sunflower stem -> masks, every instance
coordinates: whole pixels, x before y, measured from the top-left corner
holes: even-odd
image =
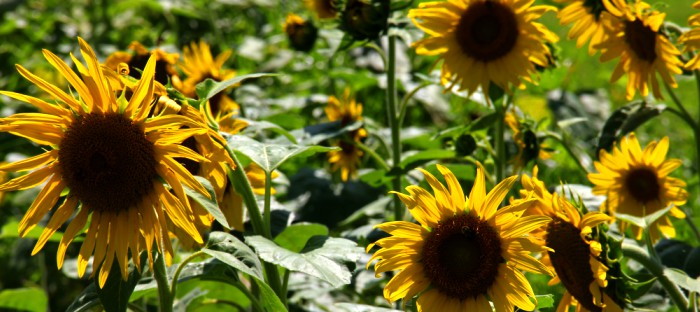
[[[678,309],[682,312],[684,312],[688,306],[688,300],[684,295],[679,286],[670,281],[664,273],[664,269],[663,265],[653,259],[640,247],[627,243],[623,242],[622,247],[623,255],[632,259],[640,263],[650,272],[655,276],[662,286],[667,292]]]
[[[252,188],[240,162],[233,151],[232,151],[224,141],[223,147],[224,146],[227,152],[234,162],[236,169],[234,169],[229,171],[229,178],[234,185],[237,193],[241,195],[248,210],[253,230],[256,234],[265,236],[266,238],[271,239],[271,235],[266,232],[262,217],[255,194],[253,193]]]
[[[496,105],[492,103],[487,94],[487,101],[493,105],[496,111],[497,117],[495,138],[494,139],[494,144],[496,148],[496,183],[503,180],[505,177],[505,164],[506,160],[505,153],[505,141],[504,137],[505,131],[505,107],[502,105]]]
[[[265,171],[265,183],[264,206],[264,217],[265,229],[268,237],[272,237],[271,230],[271,172]]]
[[[186,258],[180,263],[173,276],[172,282],[170,290],[170,292],[174,297],[177,293],[177,288],[179,277],[182,271],[188,263],[197,258],[201,256],[205,255],[205,253],[201,251],[197,251]]]
[[[170,292],[170,287],[168,279],[164,257],[161,253],[156,254],[156,258],[153,270],[154,272],[154,277],[157,283],[158,293],[159,291],[160,311],[163,312],[173,312],[173,293]]]
[[[391,130],[392,144],[392,165],[394,169],[399,169],[399,165],[401,158],[400,126],[397,114],[396,99],[396,81],[395,77],[396,57],[396,35],[388,34],[388,45],[386,70],[387,80],[387,100],[386,102],[388,114],[388,120]],[[399,197],[393,196],[394,220],[403,220],[403,210]],[[401,192],[401,174],[397,172],[392,182],[392,189],[397,192]]]

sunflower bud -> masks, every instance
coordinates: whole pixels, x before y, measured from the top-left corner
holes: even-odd
[[[290,13],[287,17],[283,26],[284,30],[288,37],[290,45],[293,49],[303,52],[307,52],[312,49],[317,38],[317,28],[310,21],[306,21],[296,14]]]
[[[389,16],[390,8],[388,0],[347,0],[341,15],[341,28],[356,40],[370,40],[378,38],[380,33],[387,28],[387,21]]]

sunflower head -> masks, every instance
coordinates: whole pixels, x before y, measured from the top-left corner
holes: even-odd
[[[304,20],[299,16],[290,12],[286,18],[283,28],[288,38],[290,46],[297,51],[306,52],[310,51],[313,47],[317,38],[318,30],[311,21]]]
[[[688,19],[688,23],[691,27],[691,29],[682,34],[678,39],[678,43],[683,45],[683,53],[694,52],[700,50],[700,13],[696,13]],[[700,53],[694,53],[693,57],[684,65],[687,70],[693,70],[700,69]],[[700,1],[698,1],[693,4],[693,8],[700,9]]]
[[[418,223],[399,221],[384,223],[376,226],[391,235],[367,247],[369,251],[375,244],[383,248],[374,253],[368,266],[375,260],[379,260],[375,265],[376,275],[391,270],[401,270],[385,285],[384,296],[388,301],[409,300],[419,293],[418,311],[470,311],[491,310],[490,299],[497,311],[512,311],[514,306],[530,311],[535,308],[533,291],[521,270],[550,274],[548,268],[528,254],[542,249],[531,243],[527,234],[552,220],[546,216],[533,216],[521,217],[522,213],[533,201],[528,201],[498,209],[517,177],[513,176],[502,181],[487,195],[483,167],[478,167],[475,183],[468,198],[464,194],[459,182],[452,172],[445,167],[437,165],[444,178],[446,186],[430,173],[422,170],[434,194],[417,186],[406,187],[409,194],[396,193]]]
[[[175,65],[179,58],[179,54],[167,52],[161,49],[154,49],[150,51],[139,42],[133,41],[128,48],[129,52],[123,51],[118,51],[111,54],[106,58],[105,65],[116,72],[123,72],[124,68],[119,65],[123,63],[126,64],[127,73],[135,78],[139,79],[151,54],[156,55],[156,67],[155,80],[164,85],[168,84],[172,76],[176,76],[177,72],[175,69]]]
[[[304,0],[306,7],[316,15],[320,19],[332,19],[336,17],[338,13],[338,0]]]
[[[341,15],[340,21],[341,23],[340,28],[350,35],[356,40],[373,40],[378,38],[380,33],[387,28],[387,22],[390,11],[390,5],[389,0],[346,0]]]
[[[193,42],[188,46],[183,47],[183,60],[177,65],[187,77],[184,81],[177,77],[173,77],[172,83],[174,88],[191,98],[196,98],[196,85],[208,79],[211,79],[218,82],[230,79],[236,76],[236,71],[224,68],[224,63],[228,60],[232,53],[229,49],[221,53],[214,58],[211,52],[210,45],[203,41],[198,42],[200,43]],[[238,110],[238,104],[226,94],[226,91],[222,91],[208,101],[213,116],[225,115]]]
[[[550,60],[550,50],[545,43],[558,41],[557,36],[535,20],[548,11],[557,11],[553,6],[532,6],[533,1],[495,0],[458,0],[454,1],[427,2],[419,4],[418,8],[410,10],[408,15],[416,26],[426,32],[430,36],[413,44],[419,55],[439,55],[443,61],[441,79],[449,90],[459,84],[459,90],[467,90],[470,94],[481,87],[487,95],[489,86],[492,82],[505,90],[510,90],[510,86],[522,86],[522,80],[530,81],[537,72],[536,66],[546,67]]]
[[[569,5],[562,9],[558,14],[561,24],[574,24],[568,34],[569,39],[576,39],[576,43],[578,48],[589,42],[588,50],[590,55],[594,55],[597,50],[597,46],[607,35],[606,28],[601,20],[602,13],[606,11],[603,0],[569,0]]]
[[[331,171],[340,171],[342,181],[347,181],[356,175],[357,169],[364,153],[357,145],[368,135],[364,128],[360,128],[355,130],[350,131],[345,137],[340,139],[335,145],[341,149],[328,152],[328,159],[332,166]],[[341,99],[330,95],[325,111],[329,121],[339,121],[343,127],[358,121],[362,120],[362,114],[363,106],[352,97],[349,88],[346,88]]]
[[[515,113],[507,112],[505,118],[505,122],[512,131],[512,137],[518,149],[518,153],[512,161],[516,171],[520,170],[533,160],[542,159],[549,159],[552,155],[546,150],[547,146],[545,144],[541,144],[539,139],[532,126],[528,124],[521,123]]]
[[[154,100],[156,56],[151,54],[129,101],[124,97],[117,97],[92,48],[79,37],[80,48],[85,64],[73,58],[79,73],[74,72],[63,60],[48,50],[43,51],[46,58],[66,79],[77,94],[77,98],[50,84],[18,65],[20,74],[49,94],[54,100],[48,102],[26,95],[4,91],[0,93],[35,106],[40,112],[17,114],[0,119],[0,131],[24,137],[46,148],[46,152],[20,161],[0,166],[0,171],[30,172],[1,184],[0,191],[21,190],[45,184],[21,221],[19,227],[20,236],[24,236],[53,209],[68,188],[65,198],[53,213],[33,250],[33,254],[39,252],[57,229],[70,220],[58,248],[57,257],[58,267],[62,266],[68,244],[87,227],[87,231],[78,256],[78,274],[83,275],[91,258],[99,287],[104,285],[113,264],[118,264],[123,280],[127,278],[129,253],[139,268],[139,253],[146,251],[152,266],[152,251],[156,250],[164,256],[167,264],[171,262],[173,251],[169,237],[170,227],[178,229],[181,234],[201,243],[203,239],[190,219],[192,208],[183,188],[187,187],[208,196],[206,190],[175,158],[186,158],[206,164],[208,159],[181,144],[188,138],[208,131],[186,116],[150,116]]]
[[[683,63],[679,60],[680,52],[660,30],[666,14],[652,10],[649,4],[638,0],[631,3],[621,0],[602,0],[607,10],[600,16],[608,27],[608,36],[596,47],[602,50],[601,61],[605,62],[620,56],[620,61],[615,69],[611,78],[613,82],[619,79],[624,73],[628,73],[628,78],[626,94],[628,100],[633,98],[637,90],[645,97],[648,93],[650,84],[654,97],[661,98],[659,84],[656,78],[657,72],[662,78],[664,83],[675,88],[677,84],[673,75],[682,73],[681,67]]]
[[[670,173],[681,165],[682,161],[678,159],[665,159],[669,148],[669,140],[667,136],[657,142],[653,141],[642,150],[634,132],[622,139],[619,146],[614,146],[612,152],[600,150],[599,159],[594,164],[598,172],[589,174],[588,178],[595,186],[593,190],[594,194],[608,196],[600,209],[612,214],[619,213],[642,217],[663,209],[671,205],[670,214],[677,218],[684,218],[685,214],[678,207],[685,204],[688,196],[685,189],[686,183],[682,180],[668,176]],[[667,237],[675,237],[675,230],[668,216],[664,216],[650,225],[649,231],[653,241],[660,239],[660,233]],[[630,224],[636,239],[641,239],[643,229]],[[626,222],[619,222],[623,232],[627,227]]]

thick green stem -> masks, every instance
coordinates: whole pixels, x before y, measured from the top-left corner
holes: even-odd
[[[388,47],[386,73],[387,75],[387,101],[386,101],[388,116],[388,121],[391,129],[392,145],[392,159],[394,168],[398,168],[401,158],[400,126],[397,114],[396,95],[396,81],[395,77],[396,57],[396,37],[392,35],[388,35]],[[403,208],[398,197],[393,197],[394,215],[394,220],[403,220]],[[394,191],[401,192],[401,175],[397,173],[392,182],[392,187]]]
[[[643,249],[637,246],[627,243],[622,243],[622,249],[623,255],[638,262],[644,266],[649,272],[655,276],[662,286],[667,292],[680,312],[685,312],[688,306],[688,300],[684,295],[679,286],[670,281],[664,273],[664,268],[661,264],[649,257]]]
[[[267,237],[272,238],[271,229],[271,192],[272,188],[271,177],[271,172],[265,171],[265,183],[264,206],[264,224]],[[264,262],[265,266],[265,272],[268,279],[268,282],[286,306],[286,291],[282,287],[278,269],[276,265],[270,263]]]
[[[158,293],[159,291],[160,311],[163,312],[173,312],[173,305],[174,295],[170,291],[170,285],[168,279],[164,257],[162,254],[158,254],[157,253],[153,270],[154,270],[154,277],[157,283]]]
[[[182,271],[188,263],[197,258],[198,257],[205,255],[205,253],[201,251],[197,251],[186,258],[180,263],[173,276],[171,288],[170,293],[174,296],[176,296],[177,292],[178,279]]]
[[[497,115],[496,130],[494,142],[496,149],[496,181],[502,181],[505,177],[506,158],[505,151],[505,142],[504,138],[505,130],[505,111],[504,107],[500,106],[495,106]]]
[[[268,237],[272,237],[271,230],[271,172],[265,172],[265,183],[264,206],[264,217],[265,229]]]

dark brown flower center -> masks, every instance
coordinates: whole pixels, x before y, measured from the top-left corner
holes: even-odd
[[[138,55],[140,54],[135,54],[128,63],[129,67],[129,74],[133,77],[137,79],[141,79],[141,73],[144,69],[151,54]],[[165,61],[161,60],[157,60],[155,67],[155,80],[159,82],[164,85],[167,85],[169,81],[169,74],[168,67],[171,65]]]
[[[515,14],[508,6],[496,1],[480,1],[471,3],[461,17],[457,26],[455,35],[458,43],[465,54],[482,62],[486,62],[501,58],[510,52],[514,47],[518,39],[519,31]]]
[[[658,199],[660,194],[660,186],[656,172],[649,168],[637,168],[630,171],[625,178],[625,187],[630,194],[639,202],[646,203]]]
[[[422,252],[422,262],[425,274],[430,280],[432,285],[438,289],[441,293],[450,297],[462,300],[485,294],[495,281],[498,275],[498,267],[504,260],[501,254],[501,244],[500,237],[494,228],[486,222],[474,216],[463,214],[449,219],[439,224],[432,232],[425,242]]]
[[[59,160],[60,172],[70,190],[85,206],[98,211],[120,212],[140,204],[153,190],[153,183],[157,183],[156,161],[153,144],[146,138],[143,128],[121,114],[111,113],[106,114],[92,113],[79,117],[70,125],[59,145]]]
[[[605,7],[601,0],[584,0],[583,6],[587,8],[589,13],[593,15],[594,15],[595,19],[598,20],[603,11],[606,11]]]
[[[549,252],[550,259],[558,277],[567,290],[582,306],[589,310],[594,312],[601,311],[601,308],[594,304],[592,294],[590,293],[589,286],[594,280],[593,273],[589,263],[590,255],[590,250],[588,245],[580,238],[580,230],[570,223],[558,217],[554,217],[547,227],[546,245],[554,250],[554,252]]]
[[[641,59],[651,63],[656,59],[657,55],[655,50],[656,44],[656,33],[649,27],[645,25],[639,18],[633,21],[624,21],[624,39],[632,51]]]

